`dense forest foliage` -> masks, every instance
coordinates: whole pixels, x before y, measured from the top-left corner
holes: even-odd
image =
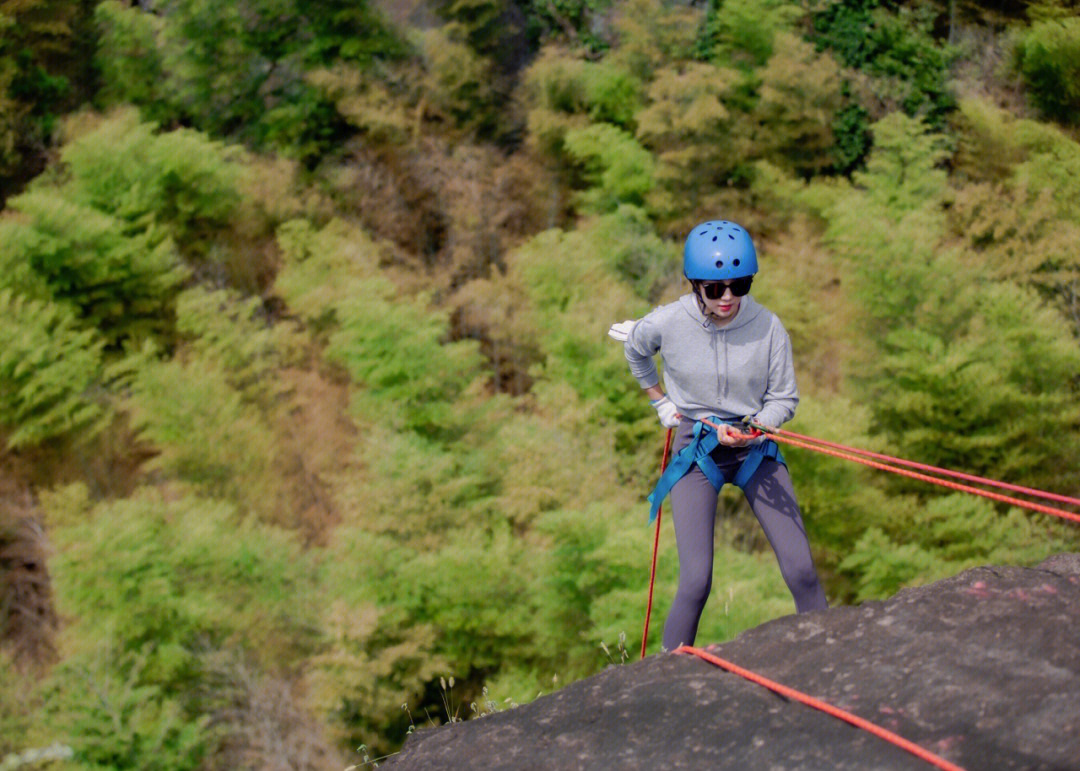
[[[792,337],[802,398],[792,429],[803,433],[1074,496],[1080,494],[1080,15],[1069,0],[1042,3],[872,0],[244,0],[0,0],[0,767],[39,768],[34,749],[73,769],[338,769],[394,752],[414,728],[499,711],[623,660],[639,644],[652,539],[644,500],[659,466],[664,434],[606,328],[682,294],[681,239],[695,222],[722,216],[754,233],[762,260],[754,296],[781,316]],[[1076,526],[793,449],[787,454],[819,567],[834,605],[869,600],[982,563],[1028,564],[1080,545]],[[714,589],[698,638],[715,642],[794,609],[767,543],[737,490],[722,495]],[[678,576],[670,526],[663,535],[655,614],[664,617]]]

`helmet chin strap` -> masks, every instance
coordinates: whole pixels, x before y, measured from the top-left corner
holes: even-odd
[[[722,325],[724,320],[708,309],[701,295],[700,287],[702,282],[700,280],[688,279],[691,284],[692,290],[702,315],[707,319]],[[740,298],[735,297],[737,302]]]
[[[718,319],[707,307],[701,295],[700,287],[701,283],[700,281],[692,279],[688,279],[691,284],[692,290],[702,315],[707,319]]]

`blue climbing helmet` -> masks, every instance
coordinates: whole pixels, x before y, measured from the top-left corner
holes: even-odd
[[[684,246],[684,275],[692,281],[717,281],[737,279],[754,275],[758,270],[756,251],[750,235],[744,228],[734,222],[710,220],[699,224],[690,231]]]

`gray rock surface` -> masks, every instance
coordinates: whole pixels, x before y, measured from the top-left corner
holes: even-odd
[[[1080,770],[1080,554],[1064,554],[1031,568],[984,566],[924,587],[904,590],[889,600],[776,619],[709,650],[722,658],[868,719],[970,771],[1017,769]],[[734,769],[751,770],[930,769],[928,763],[860,729],[774,693],[690,655],[658,654],[636,663],[616,666],[521,707],[461,723],[417,731],[399,754],[380,765],[398,771],[409,769]]]

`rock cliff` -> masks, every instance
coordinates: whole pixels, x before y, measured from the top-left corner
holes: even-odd
[[[1035,568],[981,567],[930,585],[904,590],[889,600],[776,619],[708,650],[727,660],[870,720],[970,771],[1006,769],[1080,770],[1080,553],[1054,556]],[[636,663],[616,666],[521,707],[461,723],[417,731],[400,754],[381,764],[396,771],[407,769],[730,769],[750,770],[927,769],[933,767],[909,753],[831,716],[789,700],[690,655],[658,654]]]

